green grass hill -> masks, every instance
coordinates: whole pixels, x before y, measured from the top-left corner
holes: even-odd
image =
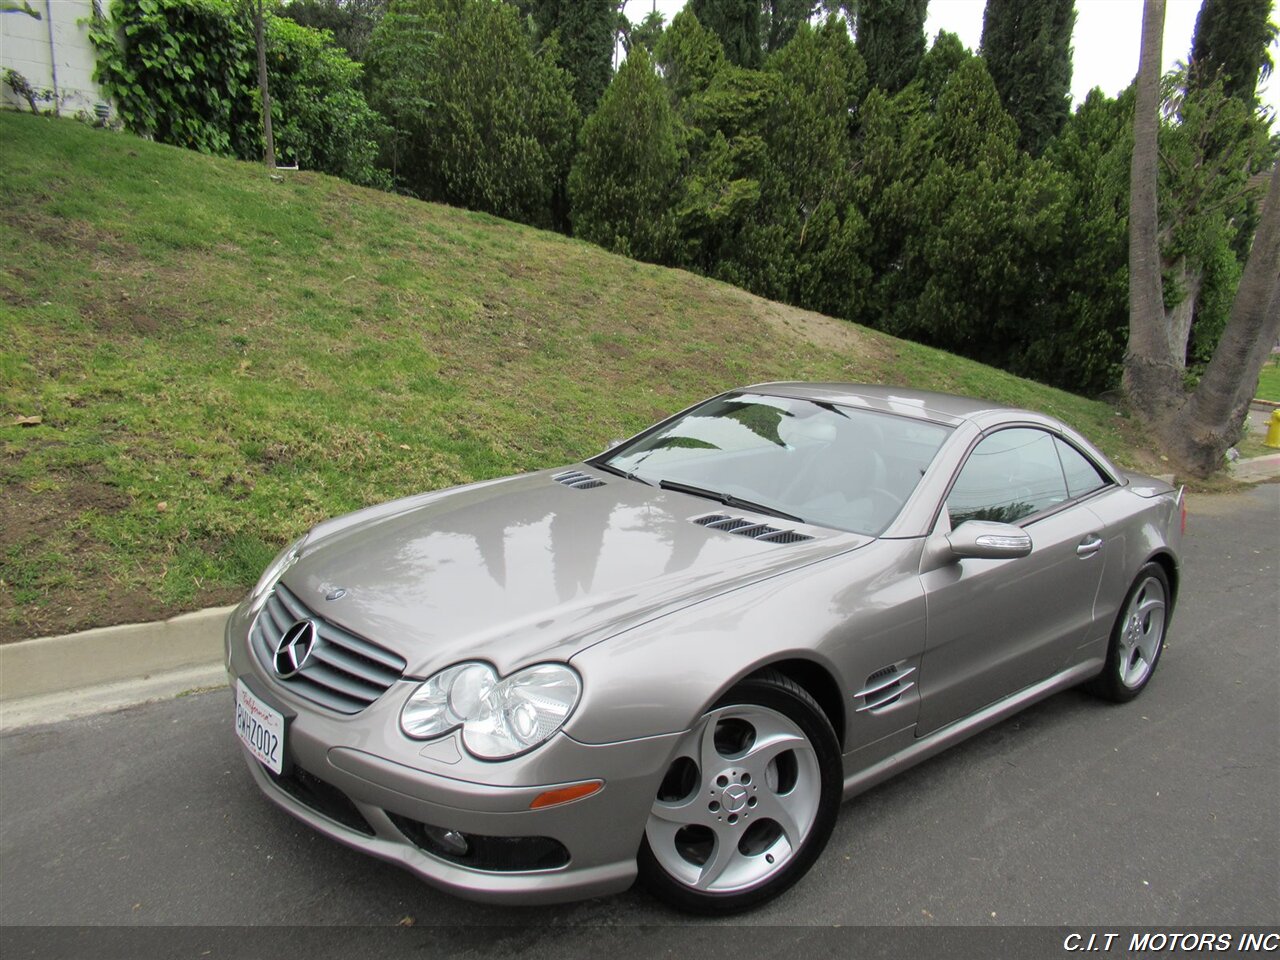
[[[728,285],[614,256],[585,243],[481,215],[358,188],[318,174],[286,173],[275,183],[260,166],[218,159],[66,121],[0,112],[0,641],[155,617],[238,598],[281,544],[322,518],[411,492],[574,461],[703,396],[744,383],[785,378],[897,383],[976,395],[1045,410],[1077,426],[1123,463],[1142,463],[1135,432],[1111,408],[859,327],[756,298]]]

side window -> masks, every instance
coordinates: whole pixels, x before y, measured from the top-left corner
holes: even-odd
[[[947,500],[947,506],[953,526],[974,519],[1012,523],[1068,500],[1068,492],[1053,435],[1037,429],[1013,428],[996,432],[982,440],[973,450],[961,471]]]
[[[1055,441],[1065,475],[1069,496],[1073,499],[1087,494],[1104,486],[1109,482],[1087,458],[1069,444],[1055,437]]]

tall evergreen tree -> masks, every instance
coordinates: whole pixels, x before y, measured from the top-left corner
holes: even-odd
[[[1063,178],[1041,158],[1033,159],[1017,150],[1017,126],[1004,110],[982,60],[962,49],[956,37],[943,36],[922,61],[919,79],[892,97],[873,89],[860,106],[856,188],[869,239],[863,255],[874,279],[858,301],[862,308],[851,319],[994,364],[1014,366],[1030,332],[1026,318],[1037,316],[1045,301],[1046,264],[1054,264],[1067,208]],[[948,73],[940,88],[925,89]]]
[[[563,226],[564,191],[579,123],[579,112],[570,95],[570,76],[554,62],[554,43],[536,55],[515,6],[483,0],[396,0],[375,31],[369,45],[370,101],[393,127],[394,174],[399,185],[422,198],[459,205],[541,227]]]
[[[644,47],[635,47],[603,95],[599,106],[582,127],[579,151],[572,168],[568,185],[574,234],[624,255],[660,263],[667,258],[674,238],[669,199],[678,174],[679,156],[669,101]]]
[[[668,29],[662,34],[655,45],[654,60],[661,68],[662,76],[672,101],[678,105],[707,89],[715,75],[723,68],[725,58],[723,47],[715,35],[702,24],[696,15],[686,8],[676,15]]]
[[[1019,146],[1034,155],[1039,155],[1052,137],[1060,131],[1069,114],[1069,95],[1072,75],[1071,38],[1076,15],[1073,0],[987,0],[980,50],[1005,108],[1017,122],[1020,130]]]
[[[1272,7],[1272,0],[1205,0],[1197,17],[1191,53],[1191,84],[1193,88],[1205,88],[1221,75],[1226,94],[1238,99],[1251,108],[1257,105],[1256,89],[1259,79],[1269,76],[1273,63],[1267,49],[1277,36],[1277,26],[1268,20]]]
[[[737,65],[749,68],[760,66],[762,55],[760,26],[761,5],[760,0],[690,0],[686,8],[694,14],[700,23],[718,36],[728,60]]]
[[[819,5],[818,0],[761,0],[761,13],[760,36],[766,53],[773,53],[784,47],[795,35],[801,24],[807,23]]]
[[[611,79],[617,17],[615,0],[525,0],[519,5],[531,17],[538,39],[547,39],[554,33],[558,34],[559,62],[573,78],[573,92],[576,103],[584,116],[593,110]]]
[[[868,79],[871,85],[893,93],[905,87],[915,76],[926,47],[924,31],[928,0],[860,0],[857,7],[856,24],[856,46],[866,65]]]

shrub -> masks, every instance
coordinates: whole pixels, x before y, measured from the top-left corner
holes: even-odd
[[[257,161],[264,152],[253,33],[247,9],[232,0],[113,0],[109,19],[90,22],[90,38],[98,54],[96,78],[114,102],[126,128],[157,141],[204,152]],[[360,92],[361,67],[333,44],[331,35],[267,13],[268,76],[277,153],[304,166],[368,185],[385,185],[387,176],[376,168],[380,122]]]

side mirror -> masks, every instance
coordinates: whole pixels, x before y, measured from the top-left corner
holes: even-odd
[[[946,536],[952,556],[958,559],[1014,559],[1028,556],[1032,548],[1032,541],[1029,535],[1021,528],[1011,524],[989,521],[971,520],[963,523]]]

